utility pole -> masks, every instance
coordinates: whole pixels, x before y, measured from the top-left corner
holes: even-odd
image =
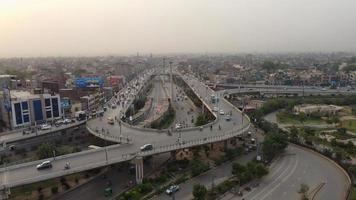
[[[169,64],[170,70],[170,74],[171,88],[171,102],[173,99],[173,78],[172,65],[172,61],[170,61]]]

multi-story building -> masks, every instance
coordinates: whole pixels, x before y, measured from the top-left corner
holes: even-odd
[[[60,98],[59,94],[34,94],[27,91],[16,91],[12,90],[10,93],[10,101],[6,101],[4,98],[0,99],[0,106],[2,111],[2,119],[7,128],[15,129],[14,128],[24,127],[55,120],[62,117]],[[8,104],[8,108],[6,108],[6,104]]]

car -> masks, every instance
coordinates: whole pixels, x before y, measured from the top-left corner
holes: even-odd
[[[52,168],[52,165],[51,161],[43,161],[43,162],[39,164],[36,166],[37,170],[39,170],[48,168]]]
[[[114,123],[114,119],[112,117],[108,117],[107,119],[108,123],[109,124],[113,125]]]
[[[16,146],[15,145],[11,145],[7,148],[11,151],[12,151],[16,149]]]
[[[213,111],[216,112],[218,112],[218,108],[217,107],[213,107]]]
[[[151,144],[146,144],[140,147],[141,152],[142,151],[146,151],[151,150],[153,149],[153,145]]]
[[[256,144],[256,139],[255,138],[251,138],[251,144]]]
[[[66,117],[63,121],[65,125],[66,124],[72,123],[72,120],[67,118]]]
[[[175,127],[177,129],[181,129],[182,127],[182,125],[180,124],[176,124]]]
[[[170,195],[178,191],[179,191],[179,186],[177,185],[173,185],[171,186],[166,190],[166,194],[169,195]]]
[[[219,114],[222,115],[224,115],[226,113],[222,110],[220,110]]]
[[[225,116],[226,121],[230,121],[231,119],[231,115],[226,115],[226,118]]]
[[[48,130],[52,128],[51,125],[47,124],[43,124],[42,126],[41,124],[41,130]]]

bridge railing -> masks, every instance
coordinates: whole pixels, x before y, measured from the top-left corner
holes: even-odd
[[[200,139],[185,141],[178,142],[174,144],[165,145],[156,147],[151,150],[138,152],[136,155],[139,156],[146,156],[155,154],[160,153],[167,152],[180,149],[189,148],[195,146],[217,142],[226,140],[234,137],[244,133],[245,132],[250,128],[250,123],[245,126],[237,130],[232,130],[227,132],[220,135],[216,135]]]

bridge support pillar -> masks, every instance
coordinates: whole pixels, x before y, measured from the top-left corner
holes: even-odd
[[[143,168],[143,157],[136,157],[134,160],[135,168],[136,182],[137,184],[141,184],[143,180],[144,175]]]

